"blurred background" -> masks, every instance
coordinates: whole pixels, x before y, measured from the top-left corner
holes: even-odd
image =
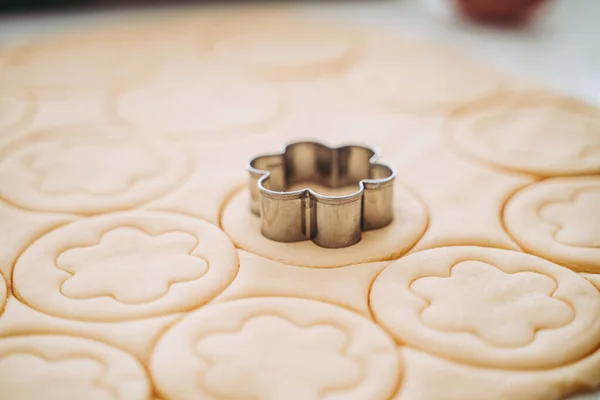
[[[357,0],[352,1],[293,1],[281,2],[296,8],[298,12],[387,29],[403,35],[409,34],[442,41],[451,42],[494,67],[516,75],[526,77],[558,91],[576,96],[598,104],[600,100],[600,2],[596,0]],[[224,1],[90,0],[0,0],[0,44],[26,40],[36,36],[67,32],[82,26],[110,24],[186,8],[195,9],[233,3],[255,4],[251,1],[233,2]]]

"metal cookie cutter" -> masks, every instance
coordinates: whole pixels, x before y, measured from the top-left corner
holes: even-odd
[[[358,145],[350,145],[337,148],[331,148],[318,142],[298,142],[287,145],[282,152],[258,156],[249,162],[251,205],[251,211],[261,217],[261,232],[267,238],[282,242],[292,242],[310,239],[321,247],[338,248],[350,246],[360,241],[362,230],[378,229],[389,224],[393,218],[393,183],[396,171],[383,164],[375,163],[378,154],[372,149]],[[339,196],[322,195],[308,188],[291,191],[286,190],[291,186],[307,182],[314,182],[330,188],[337,188],[349,185],[358,185],[358,190],[350,194]]]

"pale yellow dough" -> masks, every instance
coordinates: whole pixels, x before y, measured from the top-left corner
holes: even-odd
[[[387,399],[394,391],[401,373],[393,342],[381,329],[368,320],[342,308],[311,300],[272,297],[268,298],[239,300],[207,307],[191,314],[168,331],[158,343],[150,363],[151,372],[159,392],[165,400],[188,399],[257,398],[266,400],[289,399],[307,400],[328,399]]]
[[[89,31],[82,35],[65,36],[51,40],[26,43],[10,48],[0,55],[0,84],[19,98],[26,99],[32,91],[39,97],[52,100],[63,100],[87,98],[97,96],[110,87],[127,87],[146,81],[158,70],[162,60],[161,36],[151,30],[141,28],[131,29],[122,27],[111,31]]]
[[[235,276],[238,266],[238,259],[231,241],[212,224],[187,217],[155,212],[134,212],[105,215],[80,221],[54,231],[35,242],[19,258],[14,271],[14,290],[17,297],[34,308],[55,316],[88,321],[116,321],[163,315],[193,309],[207,302],[223,290]]]
[[[363,53],[364,36],[355,30],[322,22],[292,19],[282,13],[257,13],[253,15],[240,14],[237,18],[230,15],[216,19],[198,30],[198,49],[203,56],[220,66],[237,69],[251,79],[270,81],[310,81],[339,74],[353,67]]]
[[[358,65],[341,78],[340,89],[357,98],[367,107],[387,110],[391,112],[444,113],[452,110],[463,103],[483,97],[497,90],[503,82],[499,75],[465,60],[445,47],[421,46],[416,43],[404,42],[399,40],[393,41],[386,37],[374,37],[368,49],[370,57],[364,57]]]
[[[6,283],[4,279],[0,273],[0,315],[1,315],[5,308],[5,303],[7,299],[7,288]]]
[[[392,400],[436,399],[441,400],[462,400],[466,399],[487,400],[508,399],[559,400],[564,398],[564,393],[591,391],[600,384],[600,350],[581,360],[566,366],[536,371],[517,371],[476,367],[458,363],[431,355],[409,347],[400,347],[399,352],[400,358],[405,367],[401,389]]]
[[[136,400],[145,400],[149,398],[151,391],[150,383],[142,366],[130,355],[122,351],[91,340],[59,335],[25,335],[0,339],[0,398],[15,400],[44,399],[79,400],[83,399],[98,400],[111,400],[117,398]]]
[[[530,369],[554,367],[576,361],[598,348],[600,344],[600,294],[591,284],[574,272],[540,258],[518,252],[490,248],[457,246],[438,248],[412,254],[389,265],[375,280],[370,293],[370,305],[376,321],[392,333],[397,340],[426,351],[469,364],[516,369]]]
[[[223,293],[216,297],[213,302],[218,303],[237,299],[273,296],[307,298],[338,305],[361,314],[367,318],[371,317],[368,305],[368,294],[371,284],[375,277],[389,262],[378,262],[357,264],[336,268],[308,268],[285,264],[267,259],[239,249],[240,266],[236,277]]]
[[[600,109],[576,100],[550,93],[525,91],[494,94],[482,100],[474,102],[459,109],[451,116],[447,129],[451,144],[470,156],[510,170],[530,173],[542,176],[573,175],[600,172]]]
[[[34,133],[14,142],[0,150],[0,196],[13,204],[28,210],[53,211],[86,215],[127,209],[159,196],[175,186],[184,179],[190,167],[187,155],[181,147],[173,143],[162,141],[150,135],[144,135],[139,131],[110,124],[87,124],[60,127]]]
[[[270,5],[263,7],[203,7],[202,12],[167,12],[123,26],[22,43],[0,48],[0,399],[180,400],[185,399],[244,400],[495,400],[562,399],[580,390],[599,390],[600,372],[600,109],[481,67],[447,47],[336,24],[325,19],[301,19]],[[397,169],[394,222],[382,229],[364,232],[359,244],[344,249],[324,249],[311,242],[278,243],[261,236],[259,218],[249,211],[247,162],[256,155],[281,150],[287,142],[314,139],[333,147],[355,142],[377,148],[383,162]],[[344,194],[356,188],[325,188],[303,182],[319,192]]]
[[[530,252],[549,259],[578,271],[596,273],[600,273],[600,176],[572,178],[554,178],[529,186],[515,194],[505,207],[504,218],[508,231],[523,248]]]
[[[16,129],[30,121],[34,117],[36,109],[36,104],[33,100],[32,95],[28,96],[23,100],[16,99],[6,95],[5,93],[0,93],[0,143],[5,140],[9,133],[11,133]]]
[[[427,218],[422,205],[411,193],[398,184],[395,188],[395,211],[394,220],[386,227],[376,230],[362,232],[361,241],[355,245],[340,249],[329,249],[318,246],[310,240],[291,243],[276,242],[266,238],[260,234],[260,218],[249,211],[249,196],[247,190],[242,190],[235,194],[225,207],[221,219],[222,228],[232,239],[237,247],[283,263],[309,267],[329,268],[352,264],[393,259],[399,257],[413,246],[426,228]]]

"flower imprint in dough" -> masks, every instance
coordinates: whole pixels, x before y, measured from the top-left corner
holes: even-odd
[[[278,316],[265,315],[252,318],[245,323],[239,332],[229,333],[217,333],[204,338],[197,344],[197,350],[201,357],[212,363],[205,374],[205,385],[210,392],[217,396],[236,398],[254,398],[264,400],[299,398],[308,400],[319,399],[322,392],[331,390],[351,388],[360,379],[361,371],[360,364],[346,354],[349,341],[348,335],[342,330],[332,325],[325,324],[302,327]]]
[[[0,196],[12,204],[25,209],[88,215],[132,208],[163,195],[183,181],[191,169],[191,165],[184,149],[177,144],[161,139],[158,134],[150,135],[147,129],[142,131],[135,128],[109,124],[88,124],[56,127],[31,134],[0,149]]]
[[[423,277],[410,284],[410,290],[430,304],[421,313],[421,320],[431,327],[445,331],[462,332],[470,332],[483,340],[498,346],[524,346],[533,341],[538,330],[559,328],[571,322],[574,316],[573,311],[565,302],[551,297],[558,285],[548,276],[534,272],[520,272],[509,274],[490,264],[478,261],[462,261],[450,268],[450,277]]]
[[[6,393],[7,397],[14,400],[41,399],[71,399],[110,400],[115,399],[114,388],[107,386],[103,379],[106,373],[105,366],[95,359],[83,356],[54,360],[47,360],[35,354],[23,353],[16,353],[0,359],[0,394]],[[23,376],[23,371],[27,371],[27,375]]]
[[[600,342],[600,293],[580,275],[568,269],[541,258],[520,252],[486,247],[464,246],[450,246],[416,252],[391,263],[375,279],[370,292],[370,306],[376,321],[395,337],[398,342],[462,363],[495,368],[522,369],[541,369],[565,365],[579,360],[597,349]]]
[[[397,388],[402,371],[393,341],[383,330],[366,318],[337,306],[312,300],[284,297],[259,297],[232,301],[206,306],[189,314],[171,328],[160,338],[150,359],[150,369],[156,389],[161,398],[172,400],[202,399],[305,400],[344,400],[357,399],[388,400]]]
[[[0,339],[0,398],[15,400],[46,399],[59,400],[148,400],[151,392],[149,380],[142,365],[131,355],[119,349],[92,340],[63,335],[20,335]]]
[[[52,231],[30,245],[19,258],[14,268],[13,277],[15,296],[34,309],[54,316],[79,320],[108,322],[138,319],[177,313],[196,308],[206,303],[223,291],[235,277],[238,269],[237,253],[229,238],[213,224],[193,218],[162,212],[132,211],[102,215],[80,220]]]
[[[545,205],[540,210],[539,214],[542,219],[556,226],[557,230],[554,237],[560,243],[571,246],[596,248],[600,248],[600,188],[588,188],[579,190],[574,193],[571,201],[565,202],[558,202]]]
[[[94,195],[105,195],[122,193],[128,190],[138,181],[158,172],[160,164],[156,158],[142,148],[132,145],[118,147],[105,144],[94,145],[84,144],[79,144],[41,154],[36,154],[29,166],[40,178],[40,190],[49,193],[85,192]],[[127,160],[126,164],[116,160]]]
[[[191,253],[197,245],[197,239],[188,233],[180,232],[169,232],[156,236],[152,236],[138,229],[125,227],[115,229],[104,234],[97,245],[70,249],[57,257],[57,267],[74,275],[63,282],[61,290],[64,295],[76,299],[82,299],[109,296],[122,303],[134,304],[149,302],[163,297],[173,284],[200,279],[208,272],[208,263],[203,259]],[[131,290],[134,286],[138,290]]]
[[[524,251],[541,256],[578,272],[600,273],[600,176],[583,176],[581,177],[559,177],[544,180],[528,186],[517,192],[506,203],[503,216],[505,228]]]

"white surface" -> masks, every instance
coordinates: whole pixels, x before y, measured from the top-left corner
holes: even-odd
[[[359,1],[322,4],[309,3],[295,6],[302,12],[321,18],[333,18],[352,22],[361,25],[382,28],[398,34],[419,35],[429,39],[445,41],[462,48],[473,56],[509,73],[526,77],[551,88],[600,104],[600,0],[551,0],[533,24],[526,29],[510,30],[479,26],[465,21],[453,13],[447,0],[412,0],[378,1],[363,0]],[[150,9],[107,11],[93,11],[51,15],[9,16],[0,16],[0,45],[32,39],[36,37],[76,30],[81,27],[104,24],[113,24],[176,9],[159,7]],[[577,397],[578,400],[600,400],[600,394]],[[185,6],[197,9],[201,6]]]

